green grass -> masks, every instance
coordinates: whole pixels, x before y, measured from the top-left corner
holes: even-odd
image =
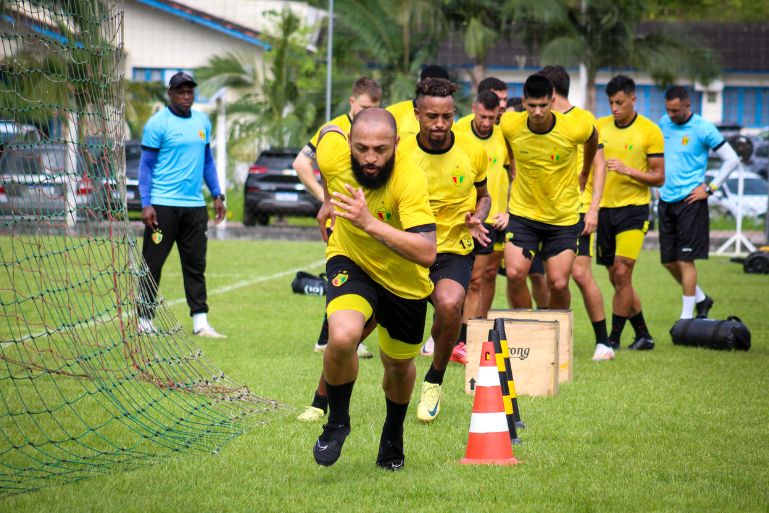
[[[473,400],[463,393],[463,369],[453,365],[447,373],[443,413],[433,425],[420,425],[415,418],[416,397],[412,402],[406,425],[406,468],[395,475],[376,470],[374,463],[385,404],[380,387],[382,368],[376,359],[362,362],[352,401],[353,428],[341,459],[333,468],[319,468],[310,453],[321,426],[297,423],[295,416],[310,399],[321,368],[321,357],[311,351],[322,318],[323,298],[295,295],[290,292],[290,276],[268,280],[219,294],[216,289],[296,268],[319,272],[324,247],[318,242],[284,242],[209,241],[208,278],[211,323],[230,338],[225,341],[195,340],[209,358],[235,380],[247,384],[254,393],[281,401],[288,407],[227,445],[218,455],[194,452],[169,457],[152,464],[0,500],[0,511],[211,512],[276,511],[361,511],[672,512],[759,512],[769,508],[769,398],[769,355],[768,276],[744,275],[740,266],[718,258],[699,264],[701,286],[717,299],[712,316],[739,315],[753,331],[753,347],[748,353],[725,353],[671,346],[667,332],[680,311],[680,290],[660,265],[656,251],[642,254],[635,280],[657,348],[647,353],[620,352],[615,362],[592,363],[593,335],[578,292],[574,293],[575,327],[575,377],[556,397],[519,400],[527,428],[520,433],[525,443],[515,453],[525,464],[515,467],[461,466]],[[171,301],[184,297],[176,253],[167,262],[160,291]],[[188,310],[183,300],[174,302],[173,311],[189,331]],[[603,269],[595,268],[603,293],[610,291]],[[417,359],[420,378],[430,364],[426,358]],[[633,332],[628,326],[623,343],[627,345]],[[495,307],[504,307],[500,288]],[[366,342],[376,348],[376,336]]]

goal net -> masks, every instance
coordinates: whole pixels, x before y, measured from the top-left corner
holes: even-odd
[[[137,330],[137,312],[152,285],[126,212],[125,139],[122,45],[122,3],[118,0],[2,0],[0,8],[0,240],[0,496],[32,490],[182,450],[215,451],[243,430],[245,417],[255,416],[257,421],[278,407],[275,402],[257,397],[212,365],[184,332],[159,294],[155,305],[154,332]]]

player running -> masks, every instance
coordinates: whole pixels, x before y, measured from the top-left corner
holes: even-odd
[[[594,331],[596,347],[593,357],[594,362],[614,359],[614,352],[608,344],[608,335],[602,294],[592,274],[593,233],[581,233],[577,246],[577,252],[572,269],[573,278],[583,297],[584,304]],[[578,211],[582,222],[589,217],[596,224],[605,178],[605,164],[602,146],[599,144],[594,161],[598,163],[591,171],[587,181],[580,195],[580,206]],[[568,99],[570,80],[568,72],[561,66],[546,66],[539,73],[553,81],[554,91],[553,109],[564,114],[567,119],[581,117],[593,124],[597,123],[591,112],[572,105]],[[578,148],[578,162],[582,162],[583,147]]]
[[[625,323],[629,319],[635,331],[635,339],[628,349],[635,350],[650,350],[654,348],[654,343],[645,322],[639,297],[632,284],[633,269],[640,254],[649,222],[650,187],[662,185],[665,180],[664,145],[662,133],[657,125],[635,111],[635,82],[629,77],[618,75],[607,84],[606,92],[613,115],[600,118],[597,122],[607,163],[607,176],[599,214],[597,237],[597,262],[607,267],[610,281],[614,288],[612,326],[608,345],[615,350],[619,348],[621,336]]]
[[[598,134],[593,124],[583,117],[568,117],[552,109],[553,99],[553,83],[543,75],[530,75],[524,85],[524,103],[526,111],[522,113],[506,112],[501,121],[502,132],[512,152],[511,165],[515,170],[508,207],[510,215],[506,230],[505,263],[513,306],[517,308],[531,308],[532,300],[525,280],[535,255],[541,253],[544,260],[547,281],[551,294],[549,308],[568,309],[570,305],[569,280],[580,234],[587,234],[595,229],[595,222],[588,217],[583,225],[577,212],[579,204],[579,187],[586,182],[598,145]],[[579,145],[584,145],[584,157],[581,163],[577,161]]]
[[[463,134],[456,134],[451,130],[455,113],[454,93],[458,87],[447,79],[429,78],[417,84],[416,113],[420,128],[418,136],[402,142],[399,151],[404,157],[408,155],[427,177],[430,204],[437,224],[437,258],[430,270],[430,277],[435,287],[431,297],[435,315],[431,331],[435,344],[432,364],[426,374],[417,411],[417,418],[424,423],[432,422],[439,414],[441,402],[441,387],[452,349],[459,333],[462,317],[462,308],[472,272],[474,239],[483,246],[491,243],[482,222],[488,217],[491,201],[486,188],[487,157],[484,148]]]
[[[329,342],[323,356],[323,375],[328,391],[329,419],[313,448],[314,458],[319,465],[331,466],[337,461],[351,428],[349,405],[358,371],[357,347],[369,318],[376,316],[381,358],[384,368],[383,386],[386,402],[386,413],[376,465],[389,470],[399,470],[404,466],[403,426],[417,371],[412,359],[418,354],[424,328],[427,298],[434,289],[426,268],[434,263],[436,251],[436,226],[427,195],[427,182],[425,176],[406,155],[397,154],[397,129],[393,116],[383,109],[367,109],[356,116],[352,123],[348,142],[343,131],[333,126],[323,130],[317,148],[318,163],[325,182],[325,201],[335,208],[336,223],[326,251],[329,285],[327,299]]]

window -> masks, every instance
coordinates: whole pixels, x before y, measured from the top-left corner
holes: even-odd
[[[749,127],[765,126],[769,124],[769,111],[766,107],[769,103],[769,88],[765,87],[725,87],[723,94],[723,124],[734,124]]]

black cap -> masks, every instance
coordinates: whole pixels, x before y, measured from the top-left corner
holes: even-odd
[[[178,72],[172,76],[169,82],[169,89],[175,89],[185,84],[190,84],[195,88],[198,84],[194,80],[190,74],[183,72]]]

